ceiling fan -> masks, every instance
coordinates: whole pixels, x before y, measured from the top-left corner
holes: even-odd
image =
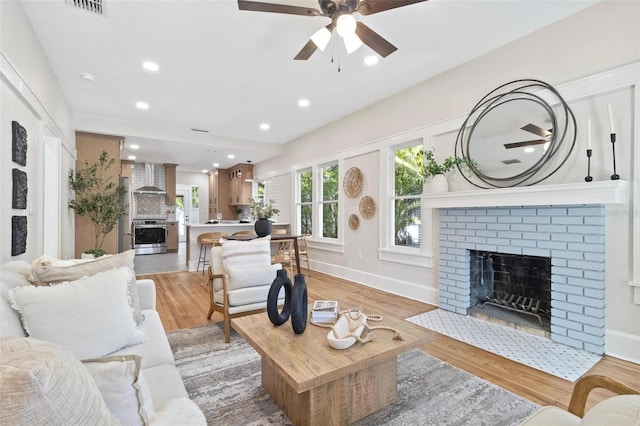
[[[520,128],[523,130],[530,132],[539,136],[544,139],[539,139],[519,142],[509,143],[504,144],[505,149],[509,149],[538,145],[548,143],[553,133],[553,129],[546,130],[536,125],[530,123]]]
[[[238,0],[238,5],[240,10],[289,14],[307,16],[322,16],[331,18],[331,23],[322,28],[312,35],[310,39],[296,56],[294,60],[307,60],[319,47],[323,52],[331,37],[334,28],[343,39],[348,54],[353,52],[364,43],[384,58],[397,50],[395,46],[361,22],[357,22],[353,16],[356,12],[362,15],[369,15],[387,10],[422,2],[428,0],[318,0],[320,10],[313,8],[280,4],[266,3],[247,0]]]

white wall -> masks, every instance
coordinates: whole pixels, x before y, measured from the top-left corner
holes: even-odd
[[[524,78],[534,78],[558,85],[640,61],[640,2],[605,1],[424,82],[408,90],[288,143],[283,150],[287,154],[256,164],[254,174],[259,178],[287,173],[295,167],[308,166],[310,160],[321,161],[335,158],[345,152],[362,152],[359,156],[349,157],[341,174],[352,164],[362,168],[369,183],[373,182],[381,171],[370,161],[376,154],[378,145],[397,136],[466,115],[479,99],[492,89],[508,81]],[[342,252],[312,249],[311,256],[314,267],[332,274],[437,304],[437,283],[433,269],[426,264],[422,267],[383,261],[376,252],[381,243],[378,228],[380,215],[376,214],[369,222],[362,219],[360,229],[352,233],[346,226],[344,246]],[[619,250],[608,252],[608,257],[616,257],[612,268],[608,268],[607,348],[613,348],[614,355],[640,362],[640,306],[633,303],[633,289],[626,284],[630,280],[633,261],[631,257],[631,213],[629,208],[622,212],[612,209],[618,217],[607,219],[612,232],[609,237]],[[631,148],[627,146],[625,155],[619,155],[620,166],[626,169],[626,179],[633,180],[632,174],[640,171],[640,164],[632,162]],[[636,100],[626,99],[626,109],[622,114],[630,126]],[[346,205],[342,215],[343,224],[355,209],[350,200],[343,198]],[[594,103],[582,99],[575,107],[583,114]],[[571,168],[582,168],[584,160],[573,153]],[[609,95],[623,104],[629,92]],[[566,169],[556,179],[572,179],[575,172],[568,173]],[[608,168],[599,164],[595,171],[601,179]],[[633,127],[627,127],[630,142],[634,136]],[[373,192],[375,201],[381,203],[381,193]],[[605,126],[599,124],[599,132],[606,135]],[[361,251],[364,259],[358,259]]]
[[[0,216],[0,261],[20,259],[32,260],[43,253],[44,218],[45,212],[43,189],[43,163],[50,160],[42,155],[45,123],[52,136],[61,140],[61,158],[54,160],[60,168],[59,192],[62,198],[59,224],[62,237],[59,254],[63,257],[72,257],[74,250],[74,226],[73,211],[67,208],[68,187],[67,180],[68,170],[75,166],[75,139],[71,116],[67,103],[19,2],[2,0],[0,5],[0,198],[3,207]],[[15,119],[28,131],[27,167],[21,169],[27,172],[29,192],[28,196],[29,208],[25,210],[11,210],[12,186],[11,169],[19,166],[12,162],[11,149],[11,123]],[[11,257],[11,219],[12,215],[28,215],[28,237],[26,254]]]

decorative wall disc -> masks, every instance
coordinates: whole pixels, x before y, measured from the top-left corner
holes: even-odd
[[[345,174],[343,183],[343,187],[346,195],[351,198],[355,198],[361,193],[363,186],[363,176],[359,168],[355,167],[351,167]]]
[[[358,216],[355,214],[351,214],[349,217],[349,226],[352,230],[356,230],[359,226],[360,221],[359,220]]]
[[[373,199],[369,196],[364,196],[361,200],[359,205],[359,209],[361,214],[363,218],[368,219],[372,217],[375,213],[375,203]]]

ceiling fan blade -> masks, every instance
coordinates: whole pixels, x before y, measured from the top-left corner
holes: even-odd
[[[369,15],[380,12],[417,3],[423,2],[428,0],[363,0],[358,4],[357,10],[360,14],[365,15]]]
[[[318,16],[322,14],[318,9],[296,6],[260,2],[245,0],[238,0],[238,6],[240,10],[250,11],[267,12],[298,15],[309,16]]]
[[[530,123],[520,128],[521,129],[532,133],[544,138],[551,136],[552,132],[548,130],[542,128],[536,125]]]
[[[311,40],[309,40],[301,50],[294,58],[294,60],[305,60],[309,59],[312,54],[317,50],[317,47],[315,43]]]
[[[357,22],[355,33],[359,37],[361,41],[384,58],[397,50],[397,48],[381,36],[361,22]]]
[[[504,144],[505,149],[510,149],[529,146],[538,145],[543,144],[549,142],[545,139],[541,139],[537,140],[534,140],[518,142]]]

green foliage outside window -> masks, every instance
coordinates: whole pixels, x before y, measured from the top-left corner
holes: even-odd
[[[322,168],[322,215],[323,237],[332,238],[338,238],[338,165],[332,165]]]
[[[394,161],[394,186],[395,190],[394,211],[394,235],[395,245],[400,246],[419,247],[421,231],[421,202],[420,197],[423,185],[423,178],[421,174],[422,164],[422,145],[416,145],[395,150]]]
[[[299,173],[300,201],[300,230],[302,234],[308,235],[312,234],[312,173],[310,169]]]
[[[199,206],[198,186],[192,186],[191,189],[192,202],[191,207],[194,208],[198,208]]]

